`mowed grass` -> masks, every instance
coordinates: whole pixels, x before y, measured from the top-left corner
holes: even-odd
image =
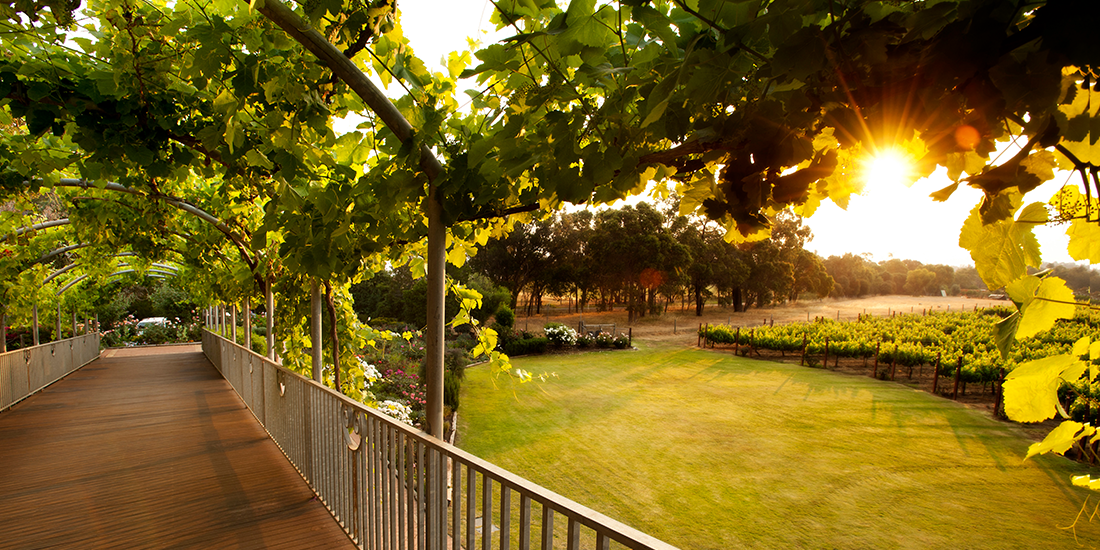
[[[1059,528],[1071,525],[1090,492],[1070,485],[1070,475],[1100,472],[1055,456],[1023,461],[1029,442],[1018,428],[957,404],[888,382],[677,346],[640,343],[641,350],[516,358],[515,366],[538,373],[555,372],[559,376],[546,383],[514,384],[505,378],[493,379],[484,367],[469,368],[461,402],[459,447],[646,533],[685,549],[774,548],[960,548],[991,549],[1096,547],[1100,542],[1100,520],[1078,522],[1075,532]]]

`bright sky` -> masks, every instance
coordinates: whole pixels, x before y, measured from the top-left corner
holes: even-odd
[[[822,256],[870,253],[875,262],[893,257],[917,260],[925,264],[970,265],[972,261],[968,252],[958,246],[959,231],[970,210],[980,201],[981,192],[962,185],[946,203],[934,202],[928,194],[951,184],[942,170],[908,187],[900,182],[881,181],[866,187],[862,196],[853,196],[846,212],[828,201],[806,222],[813,231],[814,239],[807,247]],[[511,32],[493,33],[495,27],[488,20],[493,8],[489,0],[401,0],[402,26],[418,56],[433,70],[445,71],[440,60],[453,50],[465,49],[467,36],[481,39],[484,44],[510,36]],[[1072,262],[1066,251],[1065,226],[1036,228],[1044,259],[1048,262]],[[1028,194],[1026,202],[1047,201],[1067,179],[1063,173],[1051,181]]]

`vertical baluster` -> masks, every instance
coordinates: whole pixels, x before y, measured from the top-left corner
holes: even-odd
[[[542,505],[542,513],[541,546],[542,550],[553,550],[553,539],[554,535],[553,530],[554,513],[552,508],[545,502]]]
[[[491,550],[492,542],[492,479],[483,472],[482,477],[482,517],[481,521],[482,545],[482,550]]]
[[[567,545],[567,550],[579,550],[580,546],[580,534],[579,523],[573,518],[569,518],[568,524]]]
[[[610,539],[602,532],[598,532],[596,540],[596,550],[609,550],[610,546]]]
[[[404,479],[403,478],[406,494],[406,511],[405,515],[406,527],[408,535],[407,540],[407,550],[414,550],[416,543],[416,513],[415,486],[414,486],[416,462],[415,447],[415,438],[410,436],[406,440],[406,463]]]
[[[408,450],[408,438],[404,431],[397,431],[397,452],[398,460],[394,471],[394,475],[397,481],[396,501],[397,517],[397,544],[396,549],[408,548],[406,533],[408,533],[408,511],[406,507],[408,503],[408,465],[409,459]]]
[[[427,538],[429,535],[426,530],[426,518],[427,498],[425,482],[426,480],[426,466],[425,445],[418,441],[417,444],[417,512],[418,534],[417,540],[419,550],[425,550],[427,545]]]
[[[460,462],[456,457],[452,459],[452,492],[451,496],[452,510],[452,550],[461,550],[462,500],[462,467]]]
[[[378,420],[372,418],[369,431],[370,443],[368,450],[369,463],[368,470],[368,497],[370,544],[369,548],[377,550],[381,548],[381,544],[379,540],[379,516],[377,503],[379,498],[376,480],[377,470],[377,440]]]
[[[500,517],[499,521],[500,533],[500,546],[501,550],[509,550],[510,544],[510,529],[511,497],[511,488],[502,484],[501,489]]]
[[[520,502],[520,515],[519,534],[518,538],[519,544],[519,550],[530,550],[531,536],[531,522],[532,518],[531,511],[531,499],[525,494],[521,493]]]
[[[380,437],[383,447],[381,455],[382,459],[382,466],[381,471],[383,475],[382,484],[382,502],[383,518],[382,527],[384,534],[383,540],[387,548],[394,548],[393,533],[391,527],[393,517],[392,500],[393,487],[392,478],[392,447],[390,443],[390,436],[391,430],[387,423],[379,423],[381,430]]]
[[[400,474],[401,470],[398,465],[401,453],[400,431],[387,425],[388,440],[390,441],[390,460],[387,472],[390,488],[387,494],[389,501],[390,514],[389,535],[388,539],[390,548],[399,548],[398,535],[400,528],[399,518],[401,501],[398,489],[400,481]]]
[[[467,486],[466,497],[467,511],[466,534],[466,548],[471,549],[475,548],[476,496],[476,482],[477,472],[472,464],[467,466]]]
[[[436,547],[440,550],[447,550],[447,454],[443,453],[443,448],[439,447],[433,449],[437,453],[436,464],[436,486],[440,488],[436,491],[437,507],[436,515],[439,519],[436,520],[439,527],[436,538]]]

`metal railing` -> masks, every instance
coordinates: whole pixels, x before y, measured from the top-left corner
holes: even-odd
[[[541,549],[594,547],[600,550],[615,548],[675,550],[669,545],[482,460],[310,380],[209,331],[203,331],[203,352],[232,386],[349,535],[362,549],[377,550]]]
[[[4,410],[87,364],[99,356],[100,336],[98,332],[87,334],[0,354],[0,411]]]

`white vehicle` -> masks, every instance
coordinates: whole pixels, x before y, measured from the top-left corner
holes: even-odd
[[[152,317],[143,319],[137,323],[136,328],[139,333],[149,326],[157,325],[160,326],[166,326],[171,323],[164,317]]]

